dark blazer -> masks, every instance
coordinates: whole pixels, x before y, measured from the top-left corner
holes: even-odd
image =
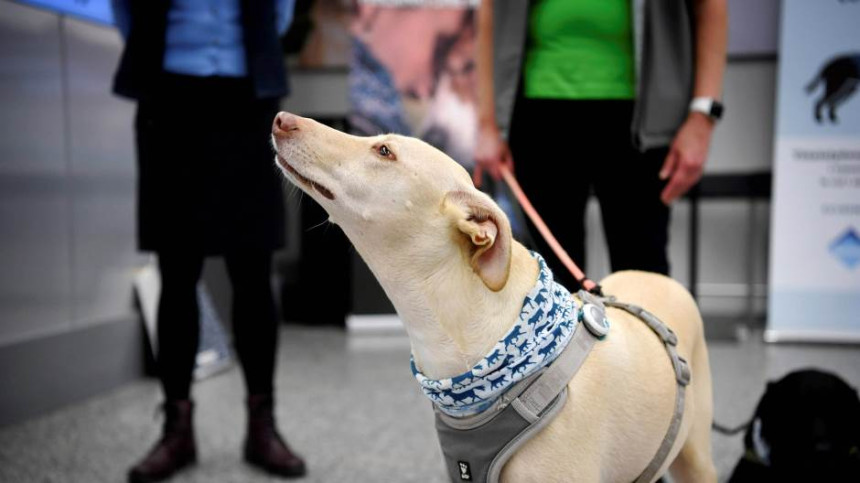
[[[163,68],[167,22],[170,0],[135,0],[130,3],[131,24],[127,40],[114,80],[113,91],[118,95],[139,100],[158,94],[159,82]],[[241,0],[243,35],[246,52],[247,71],[254,88],[255,97],[259,99],[283,97],[289,93],[286,68],[276,29],[274,1],[269,0]]]

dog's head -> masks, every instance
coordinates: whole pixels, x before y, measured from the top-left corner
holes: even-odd
[[[379,263],[394,265],[397,270],[416,270],[413,276],[430,277],[439,266],[449,262],[457,252],[489,290],[500,291],[507,281],[510,269],[512,240],[510,225],[505,215],[490,198],[476,189],[466,171],[442,152],[418,139],[395,135],[361,137],[344,134],[310,119],[282,112],[275,117],[272,130],[272,140],[277,153],[276,162],[288,179],[317,201],[328,213],[332,221],[341,227],[374,271],[379,275]]]

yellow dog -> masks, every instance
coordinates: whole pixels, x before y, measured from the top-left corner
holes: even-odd
[[[512,326],[519,316],[524,298],[535,284],[539,265],[527,250],[512,238],[508,219],[494,202],[474,186],[467,172],[442,152],[417,139],[394,135],[359,137],[347,135],[306,118],[280,112],[272,129],[277,162],[288,179],[315,199],[347,235],[390,297],[408,332],[415,363],[426,376],[437,379],[455,376],[472,367]],[[501,472],[502,482],[629,482],[635,480],[654,457],[673,415],[676,378],[661,341],[645,324],[624,311],[609,308],[607,314],[613,326],[609,337],[597,344],[568,386],[571,396],[557,417],[513,455]],[[669,469],[675,481],[704,482],[717,481],[709,444],[712,415],[711,377],[701,318],[694,301],[680,284],[662,275],[626,270],[600,281],[605,291],[623,301],[644,307],[668,324],[678,336],[677,352],[689,362],[693,380],[686,390],[685,411],[677,438],[657,476]]]

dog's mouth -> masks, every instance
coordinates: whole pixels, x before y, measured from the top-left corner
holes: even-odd
[[[335,197],[331,190],[317,182],[301,174],[281,156],[277,155],[278,162],[298,181],[308,187],[313,189],[329,200],[334,200]]]

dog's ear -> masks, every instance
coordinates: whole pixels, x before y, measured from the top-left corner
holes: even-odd
[[[461,235],[459,236],[472,268],[490,290],[499,291],[505,286],[510,272],[512,236],[510,225],[505,215],[489,197],[480,192],[453,191],[446,195],[442,209],[451,220],[453,226]]]

